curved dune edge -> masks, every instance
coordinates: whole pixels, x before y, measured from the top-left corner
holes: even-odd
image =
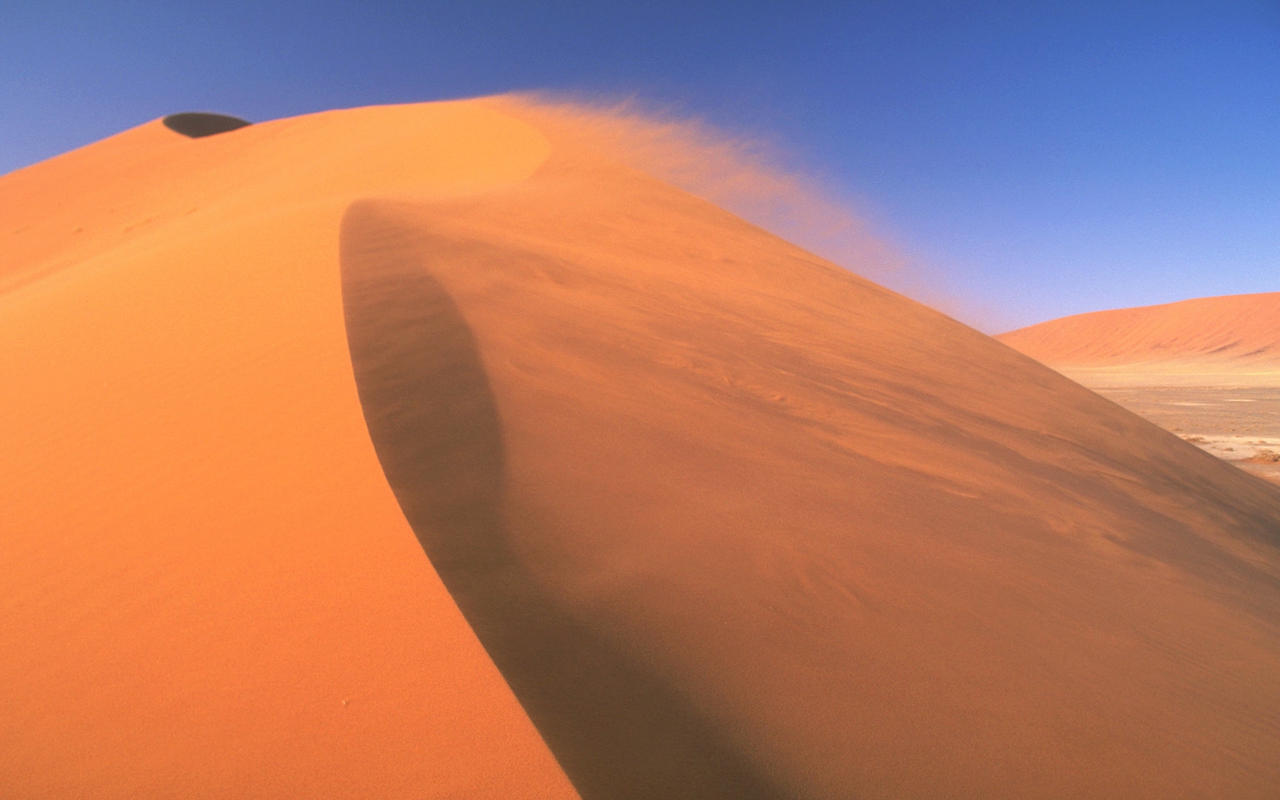
[[[7,257],[0,261],[0,295],[125,248],[145,250],[153,243],[199,236],[208,230],[272,216],[299,205],[329,207],[322,226],[311,222],[306,235],[325,236],[335,249],[341,209],[370,192],[435,197],[472,194],[515,185],[538,169],[549,155],[549,142],[536,128],[487,101],[451,102],[347,109],[253,124],[229,136],[210,136],[194,142],[175,134],[158,120],[0,177],[0,247]],[[336,264],[336,254],[323,263]]]
[[[631,657],[557,605],[516,553],[504,520],[504,454],[501,425],[475,339],[446,290],[431,274],[431,263],[463,247],[477,257],[510,264],[521,260],[520,254],[496,247],[486,254],[480,243],[434,238],[399,219],[395,208],[365,201],[346,211],[342,228],[342,274],[348,338],[364,416],[384,472],[428,557],[583,798],[723,797],[782,798],[790,795],[769,785],[742,756],[723,744],[720,731],[705,721],[642,660]]]
[[[231,131],[246,127],[252,123],[237,117],[206,112],[183,112],[165,116],[160,122],[167,128],[190,138],[201,138]]]

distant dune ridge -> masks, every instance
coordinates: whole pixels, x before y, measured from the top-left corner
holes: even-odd
[[[1194,380],[1196,374],[1222,375],[1241,372],[1280,382],[1280,292],[1201,298],[1159,305],[1094,312],[1057,319],[1002,334],[996,338],[1033,358],[1067,371],[1105,381],[1107,374],[1140,373],[1165,374],[1177,381],[1179,374]]]
[[[1,560],[10,576],[0,620],[0,791],[5,796],[637,797],[1272,797],[1280,776],[1280,493],[974,330],[801,250],[654,175],[618,138],[581,125],[582,113],[516,96],[318,113],[187,139],[157,121],[0,178],[0,411]],[[677,136],[664,144],[679,161],[704,152]],[[866,268],[884,251],[869,241]]]

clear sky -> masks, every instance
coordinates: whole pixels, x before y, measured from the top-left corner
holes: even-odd
[[[259,121],[336,107],[449,98],[522,89],[551,89],[609,98],[632,96],[780,143],[833,194],[850,202],[928,278],[931,298],[965,321],[992,332],[1071,313],[1210,295],[1280,290],[1280,0],[959,3],[882,0],[837,3],[559,2],[218,1],[0,0],[0,174],[176,110],[217,110]]]

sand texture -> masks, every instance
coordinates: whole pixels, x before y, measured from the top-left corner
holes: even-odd
[[[566,137],[557,110],[497,99],[320,113],[189,139],[157,121],[0,179],[0,403],[2,551],[10,585],[0,609],[0,783],[9,797],[262,796],[619,798],[1272,797],[1280,775],[1280,492],[988,337],[818,258],[642,171],[602,140]]]

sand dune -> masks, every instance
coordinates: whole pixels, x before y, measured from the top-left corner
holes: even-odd
[[[1280,292],[1203,298],[1168,304],[1088,313],[1053,320],[1000,335],[998,339],[1026,354],[1093,385],[1155,381],[1166,385],[1191,382],[1280,383]]]
[[[566,146],[543,110],[511,98],[322,113],[188,139],[156,122],[0,179],[0,368],[5,376],[2,563],[13,564],[0,630],[0,784],[11,796],[182,796],[755,797],[1270,797],[1280,774],[1280,493],[975,331],[808,254],[638,169],[606,141]]]

